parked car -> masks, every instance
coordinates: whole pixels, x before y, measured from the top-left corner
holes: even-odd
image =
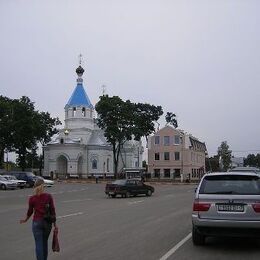
[[[17,187],[17,183],[15,183],[11,181],[8,180],[2,176],[0,176],[0,187],[2,190],[11,189],[16,189]]]
[[[192,222],[192,237],[194,245],[204,245],[206,237],[217,236],[244,237],[260,237],[260,175],[252,172],[227,172],[223,173],[212,173],[204,175],[196,191],[195,198],[193,205]]]
[[[47,187],[52,187],[54,185],[54,181],[40,177],[44,180],[44,186]]]
[[[12,172],[8,172],[9,175],[15,176],[18,180],[22,180],[26,181],[26,186],[29,187],[33,187],[37,177],[31,172],[14,171]]]
[[[120,195],[123,197],[130,197],[131,195],[136,196],[140,194],[143,194],[147,196],[151,196],[154,191],[154,189],[152,186],[144,184],[141,180],[137,179],[121,179],[115,181],[111,183],[106,184],[105,191],[106,194],[110,197],[110,196],[114,198],[118,195]]]
[[[3,177],[9,181],[10,181],[17,184],[17,187],[22,189],[23,188],[26,186],[26,181],[20,180],[18,180],[15,176],[9,175],[2,175],[2,177]]]
[[[229,172],[254,172],[260,174],[260,169],[256,167],[236,167],[234,168],[229,170]]]

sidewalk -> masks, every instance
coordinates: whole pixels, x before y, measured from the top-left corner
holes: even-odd
[[[99,178],[98,183],[96,183],[96,180],[94,179],[63,179],[61,180],[56,180],[57,182],[70,183],[83,183],[101,184],[105,184],[110,183],[116,180],[112,179],[114,180],[110,180],[106,179],[107,180],[100,179]],[[188,182],[190,183],[185,182],[169,181],[161,180],[163,181],[153,180],[148,180],[144,182],[146,183],[144,184],[153,185],[198,185],[198,182]]]

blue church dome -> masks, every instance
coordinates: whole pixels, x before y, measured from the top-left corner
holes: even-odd
[[[75,88],[73,93],[65,107],[72,106],[83,106],[88,107],[93,109],[93,105],[92,105],[88,96],[85,91],[84,87],[83,86],[83,79],[81,78],[84,72],[84,70],[80,65],[76,70],[77,76],[78,74],[77,84],[76,88]]]
[[[93,108],[93,105],[92,105],[88,96],[86,93],[82,84],[77,84],[77,85],[68,102],[66,105],[66,107],[69,106],[85,106],[91,108]]]

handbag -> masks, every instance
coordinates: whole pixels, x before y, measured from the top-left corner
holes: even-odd
[[[48,202],[45,206],[45,213],[43,219],[49,224],[55,223],[56,221],[56,216],[52,214],[50,205]]]
[[[58,229],[56,226],[53,231],[52,246],[53,253],[54,252],[60,252],[60,248],[58,238]]]

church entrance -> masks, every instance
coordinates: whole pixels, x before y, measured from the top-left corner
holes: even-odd
[[[64,155],[60,155],[57,159],[57,174],[58,176],[56,177],[62,176],[63,176],[63,177],[67,175],[67,171],[68,163],[67,159]]]

